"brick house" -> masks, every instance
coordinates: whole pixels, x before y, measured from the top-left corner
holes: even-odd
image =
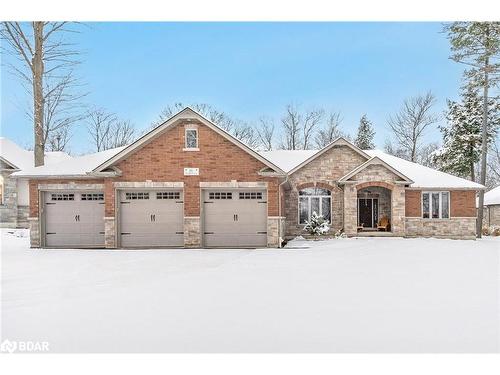
[[[331,222],[331,231],[342,229],[350,236],[377,232],[377,224],[384,218],[389,222],[386,234],[401,236],[435,236],[453,238],[474,238],[476,221],[475,194],[483,186],[373,150],[363,151],[341,137],[320,151],[274,151],[257,153],[191,109],[186,108],[129,146],[84,156],[60,163],[57,167],[45,166],[15,173],[18,178],[29,180],[31,245],[35,247],[132,247],[279,247],[282,240],[302,233],[304,224],[315,210]]]

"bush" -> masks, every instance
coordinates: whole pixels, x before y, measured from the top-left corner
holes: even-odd
[[[313,212],[310,220],[306,222],[304,229],[306,231],[310,234],[313,235],[322,235],[328,232],[330,228],[327,222],[322,215],[317,215],[317,213]]]

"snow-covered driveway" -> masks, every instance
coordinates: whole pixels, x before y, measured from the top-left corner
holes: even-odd
[[[91,250],[28,250],[28,237],[17,237],[2,229],[2,339],[41,341],[49,341],[51,351],[126,352],[471,352],[493,352],[499,349],[499,263],[500,239],[489,238],[478,241],[462,241],[427,239],[368,238],[294,243],[294,247],[310,247],[275,250],[139,250],[135,251]]]

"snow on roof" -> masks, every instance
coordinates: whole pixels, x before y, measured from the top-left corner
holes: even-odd
[[[484,200],[484,205],[500,205],[500,186],[497,187],[485,193]]]
[[[53,164],[47,164],[43,166],[30,168],[14,173],[13,176],[22,177],[31,177],[58,176],[62,175],[73,176],[85,176],[98,166],[125,148],[125,146],[94,153],[72,158]]]
[[[366,153],[372,157],[378,157],[415,182],[410,187],[433,188],[456,188],[479,189],[483,189],[484,186],[475,182],[458,177],[415,163],[390,155],[380,150],[365,150]]]
[[[34,155],[33,151],[29,151],[22,148],[11,140],[4,137],[0,137],[0,156],[10,164],[22,170],[34,167]],[[64,152],[59,151],[55,152],[45,152],[45,165],[52,165],[62,161],[71,159],[71,156]]]
[[[461,178],[393,156],[386,153],[380,150],[362,150],[371,157],[376,156],[407,177],[414,181],[411,187],[434,188],[458,188],[481,189],[483,186],[474,182]],[[272,151],[260,152],[263,156],[278,166],[286,172],[288,172],[318,152],[318,150],[278,150]]]
[[[275,150],[273,151],[267,151],[259,152],[262,156],[280,168],[287,173],[294,168],[306,160],[310,157],[318,152],[318,150]]]

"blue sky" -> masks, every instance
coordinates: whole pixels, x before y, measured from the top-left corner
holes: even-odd
[[[436,112],[442,112],[446,106],[446,98],[457,99],[463,67],[449,60],[449,45],[439,23],[338,23],[89,23],[75,39],[85,53],[79,71],[90,93],[85,100],[87,104],[106,108],[131,121],[140,129],[148,127],[165,105],[176,102],[198,102],[209,103],[237,118],[251,122],[263,115],[279,119],[286,104],[291,102],[299,104],[304,108],[321,107],[342,112],[344,131],[354,133],[360,117],[365,113],[375,126],[377,147],[382,147],[389,134],[386,123],[388,116],[398,110],[404,98],[431,90],[437,97]],[[32,125],[23,113],[27,99],[16,79],[1,66],[1,106],[2,134],[23,145],[32,144]],[[75,127],[71,147],[73,154],[90,151],[84,123]],[[428,132],[427,140],[440,140],[437,128]]]

